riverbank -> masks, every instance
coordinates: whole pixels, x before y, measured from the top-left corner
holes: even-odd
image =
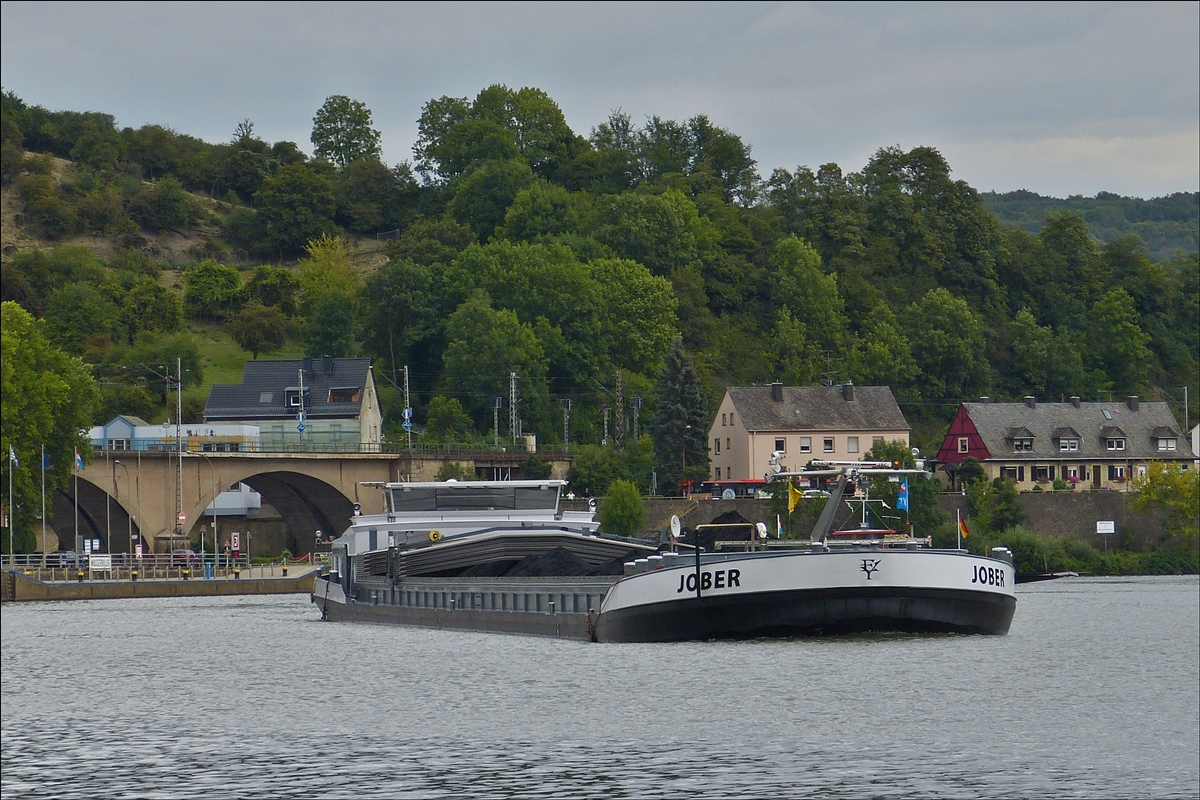
[[[5,574],[0,602],[13,602],[176,597],[195,597],[311,593],[314,580],[321,568],[310,568],[299,574],[287,577],[268,577],[264,569],[251,567],[235,577],[216,579],[177,579],[122,581],[45,581],[13,570]]]

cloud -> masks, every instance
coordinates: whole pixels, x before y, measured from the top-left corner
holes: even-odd
[[[224,3],[3,3],[0,58],[6,89],[46,107],[105,110],[125,125],[161,123],[211,141],[228,139],[239,120],[251,118],[261,136],[307,144],[313,115],[328,94],[347,94],[372,108],[389,162],[409,158],[422,104],[440,95],[472,96],[491,83],[542,88],[561,105],[572,128],[584,135],[619,107],[639,120],[651,114],[680,120],[701,112],[749,142],[762,170],[836,161],[848,168],[881,146],[907,142],[940,147],[960,175],[1034,185],[1056,194],[1079,193],[1086,186],[1139,195],[1200,188],[1194,159],[1181,158],[1178,142],[1194,136],[1200,112],[1200,6],[1195,3],[879,4],[872,3],[540,4]],[[1118,159],[1061,154],[1109,151],[1061,142],[1120,142]]]

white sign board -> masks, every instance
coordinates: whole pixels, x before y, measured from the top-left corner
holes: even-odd
[[[236,551],[240,551],[240,532],[234,531],[231,535],[231,549],[236,552]]]
[[[112,568],[112,557],[108,554],[93,554],[89,560],[89,564],[90,570],[94,572],[101,571],[106,571],[111,572]]]
[[[1097,534],[1115,534],[1115,521],[1109,520],[1098,520],[1096,523],[1096,530]]]

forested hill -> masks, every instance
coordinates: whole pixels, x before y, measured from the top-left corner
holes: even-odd
[[[1135,235],[1151,259],[1158,260],[1171,257],[1177,252],[1194,253],[1200,250],[1200,193],[1182,192],[1148,200],[1102,192],[1093,197],[1073,196],[1066,198],[1047,197],[1028,191],[1021,190],[1007,193],[984,192],[982,196],[985,206],[999,217],[1004,224],[1019,227],[1033,234],[1039,233],[1048,217],[1066,212],[1074,212],[1082,215],[1093,237],[1105,245],[1125,235]]]
[[[635,424],[652,435],[654,450],[638,449],[637,485],[646,485],[653,463],[664,485],[677,478],[682,463],[707,464],[707,417],[724,387],[781,380],[793,385],[840,381],[892,386],[927,447],[944,415],[962,399],[1126,395],[1181,400],[1185,384],[1198,396],[1200,257],[1149,255],[1137,236],[1095,236],[1085,215],[1103,216],[1105,206],[1047,213],[1037,231],[1002,224],[976,189],[952,177],[950,164],[932,147],[881,149],[856,173],[832,164],[760,174],[748,143],[700,114],[682,122],[652,117],[640,124],[618,112],[585,135],[571,130],[557,104],[541,90],[491,86],[472,98],[436,97],[421,109],[413,162],[384,165],[368,107],[336,95],[315,112],[311,158],[296,143],[263,141],[248,120],[217,145],[155,125],[120,129],[111,115],[48,110],[3,94],[4,311],[41,317],[52,345],[83,359],[102,382],[105,415],[118,410],[155,416],[166,384],[153,367],[183,359],[190,409],[203,407],[200,348],[223,336],[241,344],[236,359],[279,352],[370,356],[385,384],[408,372],[421,439],[492,442],[493,398],[508,402],[516,374],[521,429],[549,448],[562,444],[567,400],[572,445],[617,441]],[[1195,215],[1162,212],[1165,222],[1194,225]],[[398,421],[400,399],[391,391],[384,413]],[[375,262],[362,261],[363,242],[377,250]],[[1154,220],[1128,210],[1131,226]]]

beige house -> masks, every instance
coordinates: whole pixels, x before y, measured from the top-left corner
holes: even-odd
[[[712,478],[718,480],[762,479],[769,470],[772,453],[780,452],[785,469],[797,469],[814,459],[844,461],[861,460],[876,442],[899,440],[909,444],[910,429],[889,388],[880,386],[786,387],[778,382],[767,386],[728,387],[710,427],[709,441]]]

